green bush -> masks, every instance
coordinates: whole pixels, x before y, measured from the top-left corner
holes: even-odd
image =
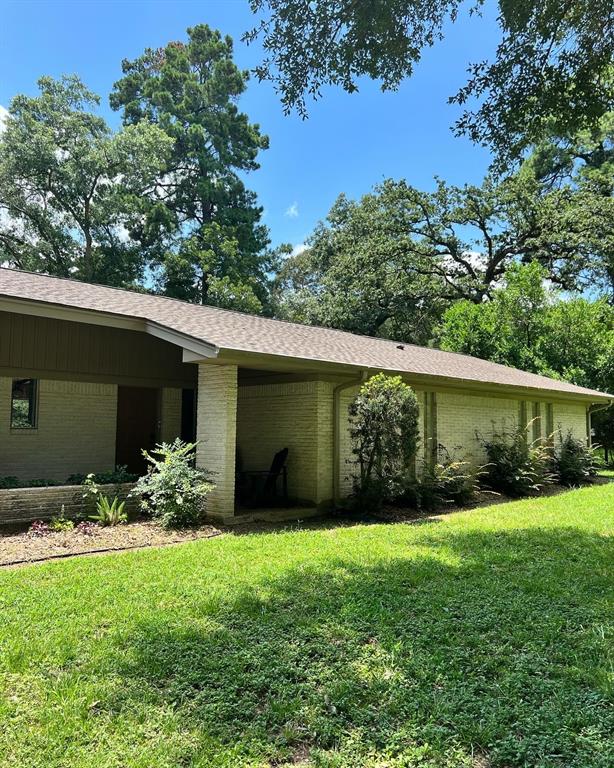
[[[402,493],[395,501],[396,504],[428,511],[447,505],[465,506],[475,500],[480,490],[480,478],[483,473],[482,468],[477,468],[464,458],[458,459],[443,446],[438,447],[438,461],[433,465],[424,469],[420,478],[410,478]]]
[[[440,447],[438,453],[438,460],[436,464],[425,469],[418,485],[419,499],[420,508],[427,510],[448,504],[453,504],[457,506],[464,506],[475,500],[480,489],[479,479],[482,473],[482,469],[473,467],[466,459],[457,459],[444,448]]]
[[[599,467],[599,462],[595,448],[588,446],[585,441],[577,440],[569,430],[564,437],[559,433],[559,445],[555,447],[554,460],[554,470],[560,483],[567,486],[576,486],[587,482],[596,474]]]
[[[120,502],[118,497],[114,497],[112,503],[107,495],[99,495],[96,504],[97,515],[92,515],[90,519],[96,522],[102,527],[119,525],[127,520],[127,515],[124,513],[125,501]]]
[[[150,466],[146,475],[140,478],[135,487],[134,494],[141,496],[141,507],[167,528],[185,527],[198,524],[204,516],[206,497],[215,486],[211,483],[207,473],[194,467],[194,455],[196,444],[176,439],[172,444],[162,443],[149,453],[142,451]]]
[[[488,440],[477,435],[484,448],[489,462],[484,467],[484,483],[489,489],[514,497],[519,497],[539,493],[545,485],[552,483],[555,479],[552,469],[552,450],[540,441],[529,443],[527,437],[527,430],[519,426],[509,431],[504,429],[500,432],[494,431]]]
[[[69,476],[66,481],[67,484],[83,484],[87,478],[93,478],[94,482],[99,485],[121,484],[135,482],[139,478],[138,474],[128,472],[127,467],[123,465],[118,465],[115,469],[97,473],[91,473],[87,475],[76,473]]]
[[[419,409],[415,392],[398,376],[391,377],[381,373],[374,376],[364,383],[349,409],[351,442],[358,473],[353,479],[355,505],[364,509],[378,509],[385,500],[393,500],[407,483],[407,479],[413,475],[412,464],[417,449]]]

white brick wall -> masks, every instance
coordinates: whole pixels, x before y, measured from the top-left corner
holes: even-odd
[[[559,404],[555,403],[553,409],[553,424],[555,435],[555,440],[558,441],[558,430],[564,438],[569,430],[571,430],[575,438],[581,440],[587,440],[586,406],[582,404],[578,405],[572,404]]]
[[[484,462],[485,455],[479,441],[476,436],[476,432],[486,438],[493,434],[493,430],[512,429],[518,425],[519,411],[519,400],[455,393],[437,393],[437,407],[438,443],[448,449],[451,453],[455,451],[458,458],[465,456],[476,463]],[[527,409],[527,422],[531,419],[530,403]]]
[[[12,378],[0,377],[0,476],[13,475],[24,481],[41,478],[63,481],[71,474],[112,470],[115,462],[117,387],[113,385],[44,380],[39,381],[37,429],[10,429],[11,390]]]
[[[333,385],[329,382],[310,381],[246,386],[240,386],[238,398],[237,440],[243,463],[243,468],[247,470],[268,470],[274,454],[285,447],[289,449],[287,465],[289,496],[304,502],[323,503],[332,500],[332,462],[333,444],[332,399]]]
[[[197,445],[196,465],[213,473],[212,479],[216,487],[207,500],[207,512],[211,515],[221,517],[234,515],[237,393],[237,366],[232,366],[199,364],[197,426]]]

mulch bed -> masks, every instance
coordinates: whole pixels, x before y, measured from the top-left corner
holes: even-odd
[[[26,531],[16,532],[0,532],[0,566],[11,566],[77,555],[153,547],[158,547],[221,535],[221,530],[209,524],[198,528],[176,531],[167,531],[151,521],[137,521],[112,527],[96,528],[92,535],[83,534],[75,530],[49,533],[43,536],[36,536]]]

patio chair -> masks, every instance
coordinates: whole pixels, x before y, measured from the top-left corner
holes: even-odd
[[[249,470],[237,469],[237,486],[239,500],[249,506],[254,506],[269,503],[278,503],[281,499],[286,503],[288,498],[287,481],[287,469],[286,464],[288,453],[288,448],[284,448],[275,454],[269,470]],[[240,468],[240,462],[236,465]],[[279,486],[281,477],[281,489]]]

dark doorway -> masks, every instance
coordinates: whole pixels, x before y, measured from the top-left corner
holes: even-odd
[[[159,390],[155,388],[141,387],[125,387],[119,386],[118,393],[116,447],[116,465],[126,465],[130,472],[144,474],[147,468],[147,463],[142,455],[142,449],[150,450],[155,446],[157,435],[159,400]]]
[[[182,396],[181,434],[181,439],[185,442],[195,442],[196,438],[196,391],[193,389],[182,389]]]

